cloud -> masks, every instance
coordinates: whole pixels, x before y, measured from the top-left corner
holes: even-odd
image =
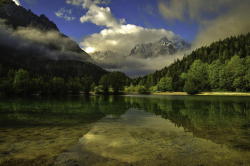
[[[109,7],[104,7],[98,6],[102,4],[107,4],[107,1],[95,0],[67,0],[66,2],[69,4],[81,6],[87,10],[86,14],[80,18],[81,22],[89,21],[97,25],[101,26],[105,26],[106,28],[99,32],[86,37],[80,44],[83,49],[90,53],[101,51],[106,51],[111,50],[120,54],[120,55],[129,54],[130,50],[137,44],[144,43],[154,42],[165,36],[171,39],[175,38],[177,36],[173,32],[162,29],[153,29],[145,28],[140,26],[129,24],[125,24],[125,19],[116,19],[113,15]]]
[[[118,19],[114,17],[110,8],[108,7],[103,7],[103,5],[107,5],[109,1],[93,0],[67,0],[66,2],[69,4],[80,6],[88,11],[79,19],[83,23],[88,21],[99,26],[105,26],[106,28],[102,30],[98,33],[93,34],[84,38],[80,45],[86,52],[92,54],[92,58],[96,60],[99,65],[108,70],[113,71],[121,71],[133,76],[138,75],[142,75],[160,68],[166,66],[170,61],[172,62],[174,58],[166,57],[147,59],[142,59],[135,57],[128,57],[129,54],[132,48],[134,48],[137,44],[155,42],[162,38],[162,37],[166,37],[171,40],[179,37],[172,32],[164,29],[154,29],[146,28],[139,26],[131,24],[126,24],[126,19]],[[103,54],[95,54],[95,52],[109,52],[103,58]]]
[[[162,13],[162,15],[168,19],[180,19],[178,20],[190,19],[198,21],[204,19],[208,18],[209,15],[215,15],[219,14],[223,11],[221,10],[226,10],[233,7],[236,3],[235,0],[210,0],[208,1],[200,0],[158,0],[159,2],[158,4],[160,12]],[[241,0],[244,1],[248,1],[246,0]]]
[[[56,16],[60,18],[62,18],[67,21],[71,21],[76,19],[76,18],[72,16],[72,11],[73,10],[69,9],[62,8],[60,9],[56,12],[55,13]]]
[[[194,42],[194,46],[197,47],[204,45],[207,45],[215,41],[226,38],[226,37],[235,36],[241,34],[245,34],[249,32],[250,32],[250,23],[249,19],[250,13],[250,2],[248,5],[246,4],[235,8],[226,14],[219,17],[213,20],[205,21],[202,22],[202,26]]]
[[[13,29],[5,25],[1,19],[0,22],[0,47],[8,48],[15,51],[15,53],[21,55],[27,53],[28,55],[41,56],[45,56],[51,59],[56,59],[54,60],[63,59],[71,59],[83,61],[90,59],[88,55],[81,52],[77,44],[70,39],[63,36],[57,31],[50,31],[46,32],[35,29],[30,27],[26,28],[22,27],[22,28]]]
[[[74,5],[81,6],[85,9],[87,9],[87,10],[86,14],[79,18],[82,23],[89,22],[91,22],[99,26],[114,27],[116,27],[124,23],[126,21],[123,19],[118,20],[112,15],[111,10],[109,7],[101,7],[98,5],[104,5],[109,3],[109,1],[99,0],[67,0],[66,3]]]
[[[234,0],[211,0],[207,1],[201,0],[167,0],[159,0],[158,6],[161,13],[167,20],[180,20],[184,21],[189,20],[197,22],[200,27],[200,30],[195,41],[195,48],[203,45],[207,45],[217,40],[232,36],[246,33],[250,31],[250,23],[249,19],[250,11],[250,4],[249,0],[242,0],[238,2]]]
[[[145,75],[149,73],[153,73],[155,70],[159,70],[168,65],[169,65],[178,59],[182,59],[182,58],[185,53],[183,52],[179,52],[178,54],[172,55],[160,56],[152,58],[148,58],[146,59],[137,57],[127,56],[118,56],[115,54],[111,54],[103,60],[96,61],[98,65],[104,68],[109,71],[120,71],[132,77],[136,77]]]
[[[109,27],[116,27],[120,25],[120,24],[124,22],[123,20],[117,21],[113,16],[111,13],[111,9],[108,7],[100,7],[95,5],[91,5],[89,8],[88,12],[83,16],[80,19],[80,20],[82,23],[87,22],[91,22],[97,25]]]
[[[92,5],[97,5],[102,4],[106,5],[110,3],[110,0],[66,0],[66,3],[69,4],[78,6],[82,6],[84,8],[88,8]]]
[[[16,3],[16,5],[20,6],[21,5],[19,0],[14,0],[12,1]]]
[[[141,43],[145,43],[154,42],[165,36],[166,36],[170,39],[172,39],[176,37],[176,36],[173,32],[165,30],[166,29],[150,29],[130,24],[125,24],[127,25],[121,25],[117,27],[113,28],[108,28],[103,30],[99,33],[96,33],[89,36],[84,39],[80,44],[81,47],[87,50],[89,49],[87,48],[92,48],[92,50],[99,51],[104,51],[111,50],[120,54],[129,54],[132,48],[136,45]]]
[[[107,4],[107,1],[95,0],[67,0],[66,2],[70,4],[77,5],[81,6],[87,10],[86,14],[80,18],[81,22],[89,21],[97,25],[102,26],[106,26],[106,28],[102,30],[98,33],[95,33],[85,38],[80,44],[83,49],[90,53],[101,51],[106,51],[111,50],[121,55],[128,54],[130,51],[136,44],[154,42],[165,36],[171,39],[177,36],[173,32],[162,29],[153,29],[145,28],[140,26],[129,24],[124,24],[126,23],[125,19],[121,19],[117,20],[113,15],[109,7],[102,7],[98,5],[103,4]]]

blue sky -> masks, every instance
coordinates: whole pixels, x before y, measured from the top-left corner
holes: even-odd
[[[36,15],[44,14],[57,25],[61,32],[78,42],[80,47],[88,53],[94,58],[107,64],[114,64],[118,65],[117,70],[132,74],[139,73],[138,75],[148,72],[158,70],[171,63],[177,58],[181,58],[184,54],[183,52],[179,52],[172,58],[168,56],[146,59],[139,59],[135,57],[124,59],[137,44],[148,43],[157,41],[166,36],[170,40],[177,40],[181,38],[191,43],[192,47],[185,54],[187,54],[194,49],[211,44],[213,42],[228,37],[246,33],[250,31],[250,23],[249,19],[250,11],[250,0],[241,0],[240,4],[232,0],[211,0],[207,1],[201,0],[19,0],[22,6],[27,9],[31,9]],[[107,53],[113,57],[103,58],[102,54],[98,54],[98,52]]]
[[[112,0],[109,4],[101,6],[108,6],[111,10],[114,17],[118,19],[121,18],[125,18],[127,24],[132,24],[147,28],[153,28],[158,29],[163,28],[172,31],[180,36],[187,41],[192,42],[195,38],[198,31],[198,24],[193,21],[167,20],[160,13],[158,7],[158,0]],[[105,27],[96,25],[90,22],[81,23],[79,19],[82,15],[84,15],[87,11],[80,6],[76,6],[66,3],[65,0],[20,0],[21,5],[26,8],[31,10],[35,13],[39,15],[44,14],[51,20],[56,23],[61,32],[69,36],[78,42],[81,42],[83,38],[94,33],[97,33],[106,28]],[[72,16],[76,18],[75,20],[71,21],[67,21],[63,19],[56,16],[54,13],[62,8],[67,9],[72,9]]]

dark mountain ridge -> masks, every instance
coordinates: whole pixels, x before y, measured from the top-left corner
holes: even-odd
[[[21,6],[17,6],[12,0],[0,0],[0,18],[1,18],[6,20],[6,24],[11,26],[14,28],[21,27],[19,26],[26,27],[32,27],[37,28],[44,31],[54,30],[55,31],[59,31],[58,26],[57,28],[56,24],[51,21],[44,15],[43,14],[39,16],[35,15],[31,10],[27,10]]]
[[[66,79],[72,77],[92,76],[97,83],[101,76],[107,73],[107,71],[92,63],[90,56],[79,47],[78,44],[60,32],[55,23],[51,21],[44,15],[38,16],[22,7],[17,5],[10,0],[0,0],[0,19],[4,19],[6,26],[0,26],[0,35],[1,33],[0,42],[0,66],[2,67],[1,76],[7,76],[8,70],[17,70],[21,68],[27,70],[34,75],[47,75],[53,77],[58,76]],[[32,36],[27,37],[18,34],[20,27],[23,32],[32,30],[40,35],[33,40]],[[48,33],[50,33],[57,37],[56,39],[43,38]]]

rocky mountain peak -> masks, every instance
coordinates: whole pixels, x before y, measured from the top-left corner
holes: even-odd
[[[163,43],[167,43],[172,42],[166,37],[164,37],[160,39],[159,42],[165,44]]]
[[[181,39],[177,38],[176,38],[172,40],[168,39],[168,37],[164,37],[159,40],[155,42],[152,43],[140,44],[137,45],[131,50],[130,55],[131,56],[143,58],[148,58],[162,56],[167,56],[172,55],[178,52],[178,51],[182,51],[186,49],[190,48],[190,44]]]

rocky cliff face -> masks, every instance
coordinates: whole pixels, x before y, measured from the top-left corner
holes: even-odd
[[[13,1],[9,0],[0,0],[0,18],[6,20],[6,24],[13,26],[13,28],[16,28],[20,26],[25,27],[32,27],[37,28],[41,30],[47,31],[52,30],[59,31],[56,25],[51,21],[44,15],[42,15],[38,16],[32,13],[31,10],[27,10],[24,8],[20,6],[17,6]]]
[[[158,41],[154,43],[139,44],[134,47],[131,51],[130,56],[144,58],[149,58],[161,56],[167,56],[172,55],[180,51],[183,51],[189,48],[190,48],[190,44],[181,39],[178,39],[170,40],[166,37],[164,37]]]

